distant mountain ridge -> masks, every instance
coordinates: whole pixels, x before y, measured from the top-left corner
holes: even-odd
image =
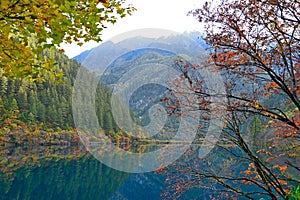
[[[154,65],[161,66],[167,66],[168,69],[176,71],[175,61],[181,59],[185,60],[188,64],[198,64],[205,59],[207,45],[201,38],[201,34],[195,32],[182,34],[166,36],[158,38],[150,38],[139,36],[126,39],[116,43],[109,41],[102,44],[73,58],[79,62],[89,70],[96,73],[96,75],[100,75],[100,79],[102,83],[112,89],[116,87],[124,89],[125,93],[130,93],[131,87],[127,87],[129,82],[137,80],[133,83],[142,85],[136,89],[131,96],[127,105],[132,113],[131,117],[134,122],[142,126],[147,126],[151,121],[148,110],[156,104],[166,107],[160,100],[164,98],[172,95],[167,87],[152,83],[149,79],[153,80],[160,76],[159,71],[155,72],[146,68]],[[179,110],[174,116],[168,116],[164,125],[160,132],[153,137],[157,139],[171,139],[179,126],[179,119],[177,116],[181,111]],[[127,72],[133,71],[134,71],[129,77]],[[126,81],[118,86],[119,81]],[[119,108],[119,115],[123,116]],[[180,70],[176,74],[180,75]]]
[[[196,57],[204,53],[204,51],[208,46],[202,38],[201,33],[197,32],[192,32],[190,33],[185,33],[176,35],[166,36],[158,38],[149,38],[141,36],[126,39],[116,43],[110,41],[100,44],[99,46],[87,51],[85,51],[72,59],[84,65],[88,69],[97,73],[102,74],[108,66],[109,66],[119,57],[129,52],[134,51],[137,53],[135,50],[145,48],[154,48],[162,50],[166,50],[172,52],[176,54],[188,55],[191,57]]]
[[[93,51],[94,47],[93,49],[87,50],[76,56],[72,58],[72,60],[76,60],[78,63],[82,63],[84,61],[91,51]]]

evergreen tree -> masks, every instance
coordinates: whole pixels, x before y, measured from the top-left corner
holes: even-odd
[[[55,57],[58,64],[58,70],[63,71],[64,76],[54,80],[48,77],[44,82],[35,82],[19,79],[13,79],[3,76],[0,70],[0,117],[1,119],[9,117],[8,115],[12,114],[20,120],[32,126],[42,123],[49,128],[58,129],[69,129],[74,128],[72,113],[72,94],[74,81],[76,77],[78,69],[81,67],[77,62],[69,59],[65,56],[54,51],[46,50],[43,54],[44,57]],[[95,110],[98,117],[99,125],[108,131],[118,130],[117,129],[112,117],[110,105],[111,91],[110,89],[99,82],[97,89]],[[82,88],[88,95],[90,91],[86,88]],[[90,113],[86,113],[87,118]]]

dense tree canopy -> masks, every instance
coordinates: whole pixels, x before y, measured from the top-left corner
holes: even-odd
[[[50,58],[56,61],[58,70],[62,71],[64,75],[54,80],[46,77],[43,82],[33,82],[29,80],[18,78],[10,78],[0,73],[0,142],[7,142],[19,144],[25,144],[28,140],[33,145],[35,141],[33,136],[35,132],[37,137],[44,137],[43,131],[52,132],[64,130],[63,132],[71,132],[76,128],[73,123],[72,106],[72,94],[74,81],[78,71],[81,66],[76,61],[68,59],[67,56],[52,50],[44,50],[41,57]],[[118,129],[114,121],[111,117],[111,107],[109,104],[111,96],[111,90],[99,82],[97,89],[96,100],[96,111],[99,124],[110,137],[115,139],[121,134]],[[85,95],[89,95],[87,88]],[[23,138],[28,137],[27,141]],[[88,112],[85,116],[89,116]]]
[[[117,19],[131,13],[135,9],[130,6],[125,6],[125,0],[85,0],[79,1],[73,0],[69,1],[61,0],[38,0],[34,1],[26,0],[1,0],[0,7],[0,67],[4,74],[10,76],[36,78],[40,77],[47,72],[51,72],[50,74],[57,74],[54,69],[55,61],[51,60],[46,60],[39,56],[44,48],[57,48],[63,42],[70,43],[75,42],[79,45],[91,40],[97,41],[101,41],[101,31],[110,23],[115,23]]]

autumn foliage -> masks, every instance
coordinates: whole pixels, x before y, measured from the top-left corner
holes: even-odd
[[[196,187],[228,195],[232,198],[243,196],[249,199],[255,199],[259,197],[275,199],[280,198],[287,199],[293,186],[300,184],[300,167],[299,163],[300,143],[300,11],[300,0],[223,0],[216,2],[206,2],[203,7],[189,12],[205,25],[205,39],[209,46],[210,53],[207,64],[213,63],[215,67],[222,75],[224,80],[228,102],[224,102],[227,108],[224,121],[225,125],[222,138],[224,144],[233,144],[228,146],[220,144],[206,159],[187,164],[174,168],[168,177],[168,182],[176,185],[174,177],[188,176],[181,189],[188,189]],[[208,97],[209,93],[203,89],[201,91],[191,89],[197,96]],[[183,76],[192,84],[197,85],[197,80],[190,75]],[[204,104],[209,105],[211,99],[205,98]],[[244,185],[252,185],[255,190],[251,190]],[[199,105],[199,111],[206,108]],[[225,151],[224,155],[218,151]],[[221,156],[217,159],[212,157]],[[194,69],[195,65],[189,68]]]
[[[55,61],[44,58],[41,54],[44,49],[54,48],[58,48],[61,43],[76,43],[79,45],[91,40],[96,41],[101,41],[101,32],[108,24],[115,23],[117,19],[131,13],[134,9],[130,6],[124,5],[124,0],[114,0],[110,1],[104,0],[88,0],[78,1],[74,0],[70,1],[60,0],[40,0],[36,1],[24,0],[1,0],[0,5],[0,67],[6,76],[15,77],[24,77],[36,79],[41,77],[46,73],[55,74]],[[64,50],[60,49],[61,53]]]

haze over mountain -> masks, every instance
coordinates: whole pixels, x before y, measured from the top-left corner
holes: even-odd
[[[205,48],[208,47],[202,37],[201,33],[197,32],[192,32],[190,33],[179,34],[177,35],[163,36],[159,38],[151,38],[143,36],[139,36],[126,39],[115,43],[111,41],[105,42],[100,45],[99,46],[88,51],[86,51],[75,57],[73,59],[84,65],[88,69],[97,73],[98,74],[102,74],[107,67],[114,62],[114,60],[123,55],[131,51],[146,48],[165,50],[183,56],[188,56],[192,60],[196,61],[197,59],[201,59],[201,57],[204,53]]]
[[[125,100],[123,95],[122,99],[133,113],[131,117],[138,124],[144,127],[152,123],[151,122],[149,111],[153,106],[158,104],[164,107],[168,106],[161,103],[161,99],[170,95],[170,88],[163,86],[167,79],[168,74],[164,69],[174,70],[177,76],[181,74],[174,65],[175,61],[181,59],[191,64],[197,64],[204,60],[206,53],[204,48],[207,47],[202,39],[200,33],[195,32],[189,33],[152,38],[144,36],[138,36],[126,39],[116,42],[109,41],[102,44],[95,48],[85,52],[73,58],[79,62],[89,70],[99,75],[101,82],[108,86],[113,90],[114,86],[123,78],[124,84],[117,86],[123,90],[123,94],[128,94],[133,92],[129,99]],[[178,127],[178,115],[181,111],[180,110],[173,116],[168,118],[160,133],[156,137],[168,139],[172,137]],[[140,85],[137,89],[127,85]],[[157,66],[155,71],[151,70],[151,66]],[[128,119],[128,117],[123,117],[123,120]],[[163,77],[161,73],[167,73]],[[160,67],[165,68],[160,71]],[[119,110],[118,115],[121,115]],[[134,74],[127,73],[130,72]]]

